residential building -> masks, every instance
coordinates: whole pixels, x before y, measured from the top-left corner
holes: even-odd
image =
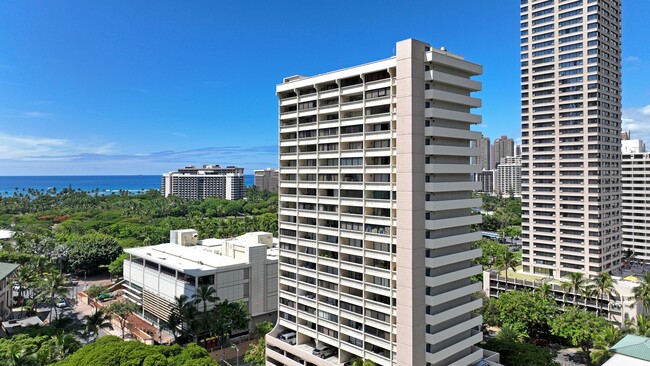
[[[615,296],[604,294],[600,297],[594,293],[579,293],[575,299],[572,291],[568,292],[562,289],[562,283],[570,280],[566,279],[550,279],[546,276],[533,274],[528,274],[510,270],[506,279],[505,271],[490,270],[483,273],[483,289],[485,294],[492,297],[498,297],[499,293],[510,290],[528,290],[533,291],[543,283],[549,283],[552,296],[559,307],[567,305],[576,305],[598,313],[604,317],[610,322],[620,327],[624,327],[627,320],[634,322],[638,316],[645,313],[642,303],[635,298],[634,290],[639,284],[638,279],[633,276],[623,278],[613,275]]]
[[[574,272],[584,273],[588,277],[617,269],[620,265],[622,215],[621,210],[621,0],[557,1],[535,1],[521,0],[522,183],[523,271],[560,278]]]
[[[19,264],[0,262],[0,319],[4,320],[10,312],[14,304],[13,293],[14,280]]]
[[[650,265],[650,152],[645,152],[642,142],[636,144],[635,148],[623,153],[622,168],[622,196],[623,228],[622,232],[624,248],[633,250],[634,254],[633,259],[643,265]],[[623,141],[625,151],[625,143],[640,140]]]
[[[170,195],[175,195],[185,199],[203,199],[209,197],[217,197],[229,200],[236,200],[244,197],[244,169],[233,166],[229,166],[222,168],[218,165],[204,165],[201,169],[194,166],[190,166],[180,169],[176,172],[171,172],[163,174],[161,188],[161,192],[166,197]]]
[[[502,158],[495,172],[494,176],[495,184],[494,182],[495,193],[505,196],[521,197],[521,156],[509,156],[511,157]]]
[[[501,162],[501,159],[511,156],[515,156],[515,149],[514,140],[506,136],[501,136],[494,141],[494,154],[495,168],[498,167]]]
[[[491,146],[489,137],[482,136],[477,141],[472,143],[476,145],[474,146],[479,149],[480,155],[476,159],[475,163],[481,166],[483,170],[487,170],[491,169],[491,154],[490,152]]]
[[[209,285],[215,288],[217,296],[222,300],[243,301],[251,315],[251,330],[257,322],[268,320],[274,322],[277,310],[277,272],[278,250],[271,233],[253,232],[231,239],[211,239],[197,240],[197,230],[187,229],[185,230],[171,230],[169,243],[142,247],[128,248],[124,250],[130,257],[124,261],[123,269],[125,294],[126,298],[139,306],[140,310],[138,315],[156,325],[166,324],[177,296],[184,295],[191,299],[200,285]],[[208,309],[212,308],[214,304],[209,304]]]
[[[278,190],[278,170],[270,168],[263,170],[254,170],[254,186],[262,190],[276,193]]]
[[[482,169],[469,160],[480,152],[469,144],[481,135],[470,130],[471,125],[481,123],[481,117],[470,112],[482,102],[470,95],[482,86],[471,77],[481,74],[481,67],[443,49],[435,49],[423,42],[410,39],[397,43],[394,57],[311,77],[295,76],[286,78],[276,89],[279,102],[280,163],[279,220],[280,245],[278,325],[267,337],[267,365],[340,365],[358,356],[382,366],[442,365],[449,366],[470,365],[484,357],[484,352],[475,345],[481,341],[481,316],[471,312],[482,305],[473,295],[482,285],[468,279],[482,269],[471,261],[482,253],[470,245],[482,235],[471,230],[471,225],[480,223],[481,215],[471,215],[471,207],[480,207],[481,201],[470,196],[479,186],[471,177]]]
[[[485,193],[490,194],[494,193],[495,185],[495,170],[484,170],[481,172],[476,174],[477,180],[480,184],[477,191],[481,193]]]

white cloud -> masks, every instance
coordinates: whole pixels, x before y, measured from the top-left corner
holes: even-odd
[[[639,62],[640,60],[640,58],[636,56],[629,56],[625,58],[624,57],[623,61],[628,62]]]
[[[631,139],[640,139],[650,144],[650,104],[643,107],[627,108],[622,108],[622,129],[631,131]]]
[[[31,112],[26,112],[21,115],[25,118],[46,118],[51,117],[51,114],[37,111],[29,111]]]

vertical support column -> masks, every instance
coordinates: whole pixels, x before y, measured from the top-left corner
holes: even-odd
[[[425,199],[424,140],[424,61],[426,44],[412,39],[397,42],[396,58],[397,62],[396,74],[397,98],[397,141],[396,145],[397,161],[397,290],[399,299],[397,303],[397,366],[425,365],[425,291],[425,219],[424,203]]]

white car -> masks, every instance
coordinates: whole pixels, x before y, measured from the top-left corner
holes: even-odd
[[[56,307],[60,308],[64,308],[68,306],[67,301],[65,299],[61,298],[62,299],[58,299],[56,303]]]

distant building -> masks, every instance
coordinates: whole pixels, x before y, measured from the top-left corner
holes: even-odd
[[[6,314],[14,305],[12,288],[13,284],[13,279],[17,270],[19,265],[14,263],[10,263],[0,262],[0,318],[4,319]]]
[[[278,170],[270,168],[263,170],[254,170],[254,186],[262,190],[276,193],[278,190]]]
[[[641,140],[637,140],[639,139],[634,140],[626,139],[627,140],[622,140],[622,146],[621,150],[622,154],[630,154],[641,153],[645,152],[645,143]]]
[[[522,165],[521,160],[521,156],[509,156],[511,157],[502,158],[496,170],[494,180],[495,193],[505,196],[521,197],[521,169]]]
[[[650,263],[650,222],[647,218],[650,205],[650,186],[647,181],[650,174],[650,152],[645,152],[641,142],[631,149],[629,145],[627,151],[622,153],[622,172],[621,176],[622,188],[621,194],[622,200],[622,216],[623,227],[622,231],[623,247],[634,251],[633,259],[645,265]],[[625,143],[640,140],[623,140],[624,151]]]
[[[494,154],[495,168],[499,165],[502,159],[511,156],[515,156],[514,140],[506,136],[501,136],[494,141]]]
[[[170,195],[175,195],[185,199],[203,199],[209,197],[219,197],[223,199],[234,200],[240,199],[244,197],[244,169],[233,166],[229,166],[222,168],[218,165],[204,165],[201,169],[194,166],[190,166],[180,169],[176,172],[170,172],[162,175],[161,192],[166,197]]]
[[[158,325],[167,321],[174,303],[174,298],[184,294],[190,298],[196,293],[198,287],[205,284],[215,287],[216,295],[222,300],[244,301],[251,315],[251,327],[263,320],[275,321],[278,306],[277,291],[277,277],[278,251],[271,233],[261,232],[253,232],[231,239],[213,239],[197,240],[197,231],[190,229],[186,230],[174,230],[170,232],[170,243],[125,249],[129,257],[124,263],[123,275],[126,298],[140,306],[143,311],[138,315]],[[214,304],[209,304],[208,309],[212,308]]]
[[[476,159],[476,164],[481,165],[483,170],[487,170],[491,169],[491,157],[490,150],[491,146],[489,137],[483,136],[475,142],[475,147],[479,149],[480,155]]]
[[[494,192],[495,174],[495,170],[485,170],[477,174],[477,181],[481,183],[478,192],[491,194]]]

